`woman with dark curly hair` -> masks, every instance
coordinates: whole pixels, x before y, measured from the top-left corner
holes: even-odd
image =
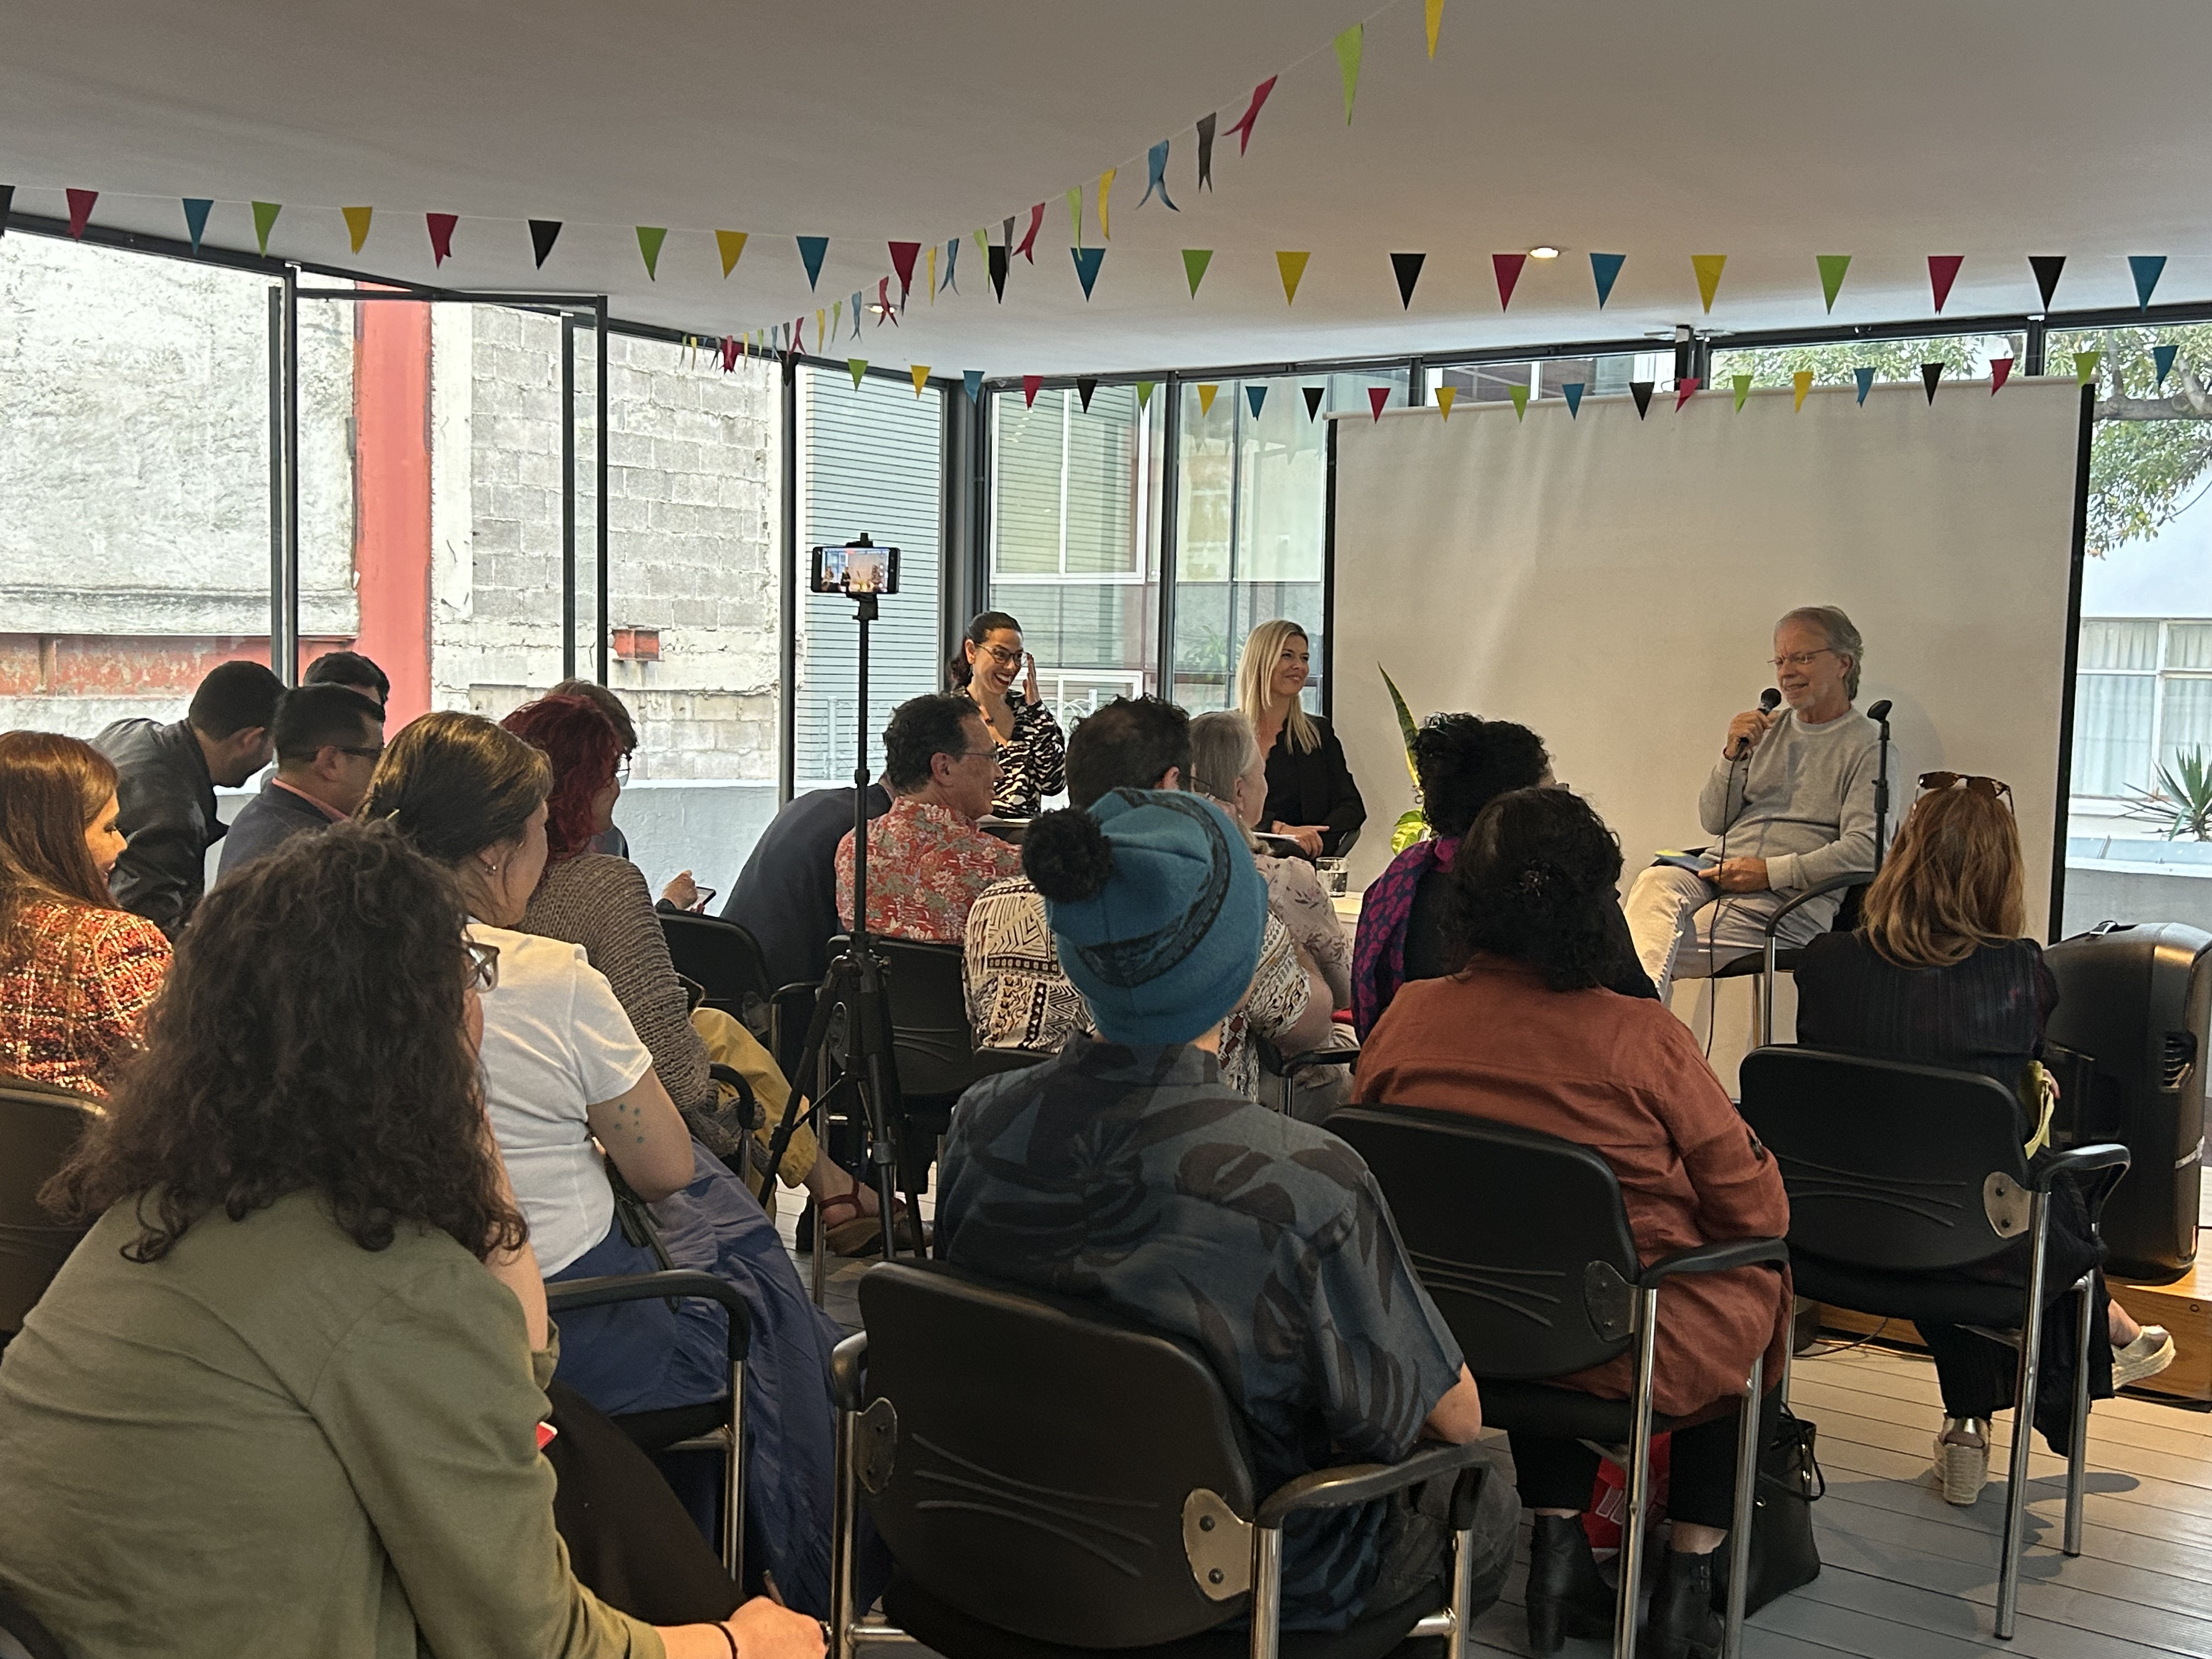
[[[1565,789],[1537,787],[1505,793],[1486,806],[1460,848],[1450,878],[1466,963],[1455,975],[1404,986],[1365,1043],[1354,1087],[1361,1102],[1433,1108],[1553,1134],[1597,1151],[1618,1175],[1638,1252],[1644,1262],[1711,1242],[1787,1233],[1788,1205],[1776,1164],[1752,1138],[1684,1025],[1656,1000],[1626,997],[1602,988],[1617,951],[1619,842],[1589,805]],[[1792,1300],[1787,1274],[1756,1267],[1668,1282],[1663,1290],[1654,1389],[1657,1411],[1680,1418],[1717,1409],[1741,1395],[1753,1358],[1765,1353],[1770,1377],[1777,1376]],[[1511,1435],[1522,1502],[1535,1511],[1527,1603],[1533,1649],[1554,1652],[1565,1637],[1610,1632],[1614,1611],[1577,1518],[1589,1504],[1599,1458],[1582,1443]],[[1721,1626],[1711,1609],[1712,1561],[1731,1515],[1738,1419],[1733,1408],[1672,1437],[1672,1538],[1650,1619],[1663,1659],[1717,1652]],[[1608,1399],[1626,1398],[1631,1363],[1627,1356],[1560,1382]]]
[[[368,1659],[421,1651],[546,1659],[720,1659],[730,1650],[814,1659],[821,1649],[813,1623],[731,1591],[702,1622],[656,1629],[609,1607],[577,1582],[554,1529],[555,1474],[538,1445],[553,1341],[537,1264],[488,1127],[476,1069],[474,993],[495,961],[465,945],[463,907],[447,877],[385,829],[342,825],[274,853],[216,890],[198,907],[136,1061],[47,1200],[94,1226],[9,1347],[0,1391],[0,1577],[73,1654],[153,1651],[189,1659],[279,1652]]]

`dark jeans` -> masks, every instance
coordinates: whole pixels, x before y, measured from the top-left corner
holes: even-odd
[[[1673,1520],[1725,1529],[1732,1524],[1741,1407],[1713,1419],[1672,1432],[1668,1514]],[[1579,1441],[1547,1438],[1508,1432],[1521,1503],[1528,1509],[1588,1510],[1601,1460],[1599,1454]],[[1769,1443],[1775,1436],[1779,1405],[1779,1389],[1769,1388],[1760,1404],[1760,1443]]]
[[[1382,1536],[1381,1562],[1363,1601],[1363,1613],[1370,1613],[1399,1606],[1434,1584],[1449,1589],[1449,1507],[1456,1477],[1426,1480],[1394,1504]],[[1498,1601],[1513,1560],[1518,1527],[1518,1507],[1502,1469],[1492,1464],[1484,1468],[1471,1522],[1473,1538],[1470,1613],[1477,1616]]]

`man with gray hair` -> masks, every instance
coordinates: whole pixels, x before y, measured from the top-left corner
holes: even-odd
[[[1777,910],[1797,895],[1836,876],[1874,871],[1878,726],[1853,708],[1863,656],[1862,637],[1840,608],[1814,605],[1790,611],[1776,624],[1772,664],[1786,708],[1777,712],[1747,711],[1735,716],[1698,802],[1703,830],[1718,838],[1692,869],[1663,862],[1639,872],[1624,906],[1638,957],[1664,1000],[1674,975],[1702,976],[1727,962],[1763,948],[1766,927]],[[1832,894],[1803,905],[1784,921],[1778,942],[1796,948],[1830,927],[1841,900]]]

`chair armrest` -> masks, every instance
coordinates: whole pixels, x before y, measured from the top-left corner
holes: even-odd
[[[2126,1146],[2112,1143],[2100,1143],[2051,1154],[2032,1175],[2032,1184],[2036,1190],[2048,1191],[2058,1176],[2085,1174],[2094,1170],[2117,1169],[2124,1172],[2130,1166],[2131,1154]]]
[[[1259,1504],[1255,1523],[1262,1528],[1276,1528],[1294,1513],[1364,1504],[1439,1475],[1452,1474],[1481,1461],[1486,1454],[1480,1440],[1458,1445],[1429,1444],[1418,1449],[1406,1459],[1394,1464],[1366,1463],[1322,1469],[1285,1483]]]
[[[1875,878],[1871,872],[1854,872],[1832,878],[1804,890],[1783,905],[1768,919],[1765,931],[1771,937],[1777,935],[1783,921],[1804,905],[1816,899],[1854,887],[1869,884]]]
[[[975,1071],[979,1078],[1024,1068],[1056,1058],[1053,1052],[1017,1048],[985,1047],[971,1049]]]
[[[1744,1267],[1765,1264],[1785,1266],[1790,1259],[1786,1241],[1779,1238],[1753,1238],[1705,1245],[1672,1254],[1650,1265],[1637,1277],[1638,1289],[1654,1289],[1669,1277],[1686,1274],[1697,1275],[1728,1271]]]
[[[841,1411],[860,1411],[862,1402],[867,1342],[866,1334],[861,1331],[843,1340],[834,1348],[831,1361],[831,1377],[835,1406]]]
[[[546,1284],[549,1311],[551,1315],[641,1300],[700,1298],[716,1302],[727,1312],[730,1353],[732,1360],[741,1360],[750,1352],[750,1308],[736,1287],[713,1274],[697,1271],[672,1270],[647,1273],[598,1276]]]
[[[1357,1047],[1310,1050],[1281,1060],[1279,1074],[1287,1079],[1301,1070],[1338,1065],[1350,1066],[1357,1063],[1362,1051]]]

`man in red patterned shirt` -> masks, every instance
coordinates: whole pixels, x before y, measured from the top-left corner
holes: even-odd
[[[1000,772],[994,742],[975,702],[957,693],[921,696],[896,708],[884,731],[884,778],[894,797],[891,809],[868,827],[867,927],[872,933],[932,943],[961,944],[970,905],[986,886],[1020,871],[1019,850],[975,827],[990,809]],[[848,830],[836,848],[837,910],[845,927],[853,925],[854,836]]]

